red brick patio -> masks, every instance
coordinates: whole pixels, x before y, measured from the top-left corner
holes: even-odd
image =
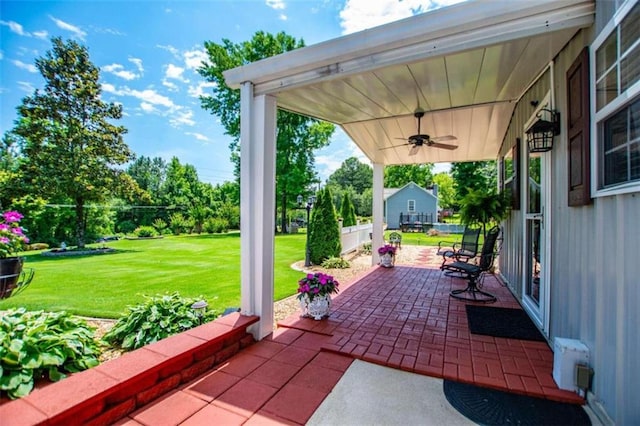
[[[331,391],[354,358],[408,371],[572,403],[584,403],[576,394],[558,389],[552,378],[553,355],[547,343],[498,338],[470,334],[467,324],[465,302],[449,298],[449,290],[465,286],[463,281],[445,276],[435,265],[440,264],[432,249],[425,249],[414,266],[397,266],[391,269],[375,268],[346,287],[334,300],[331,318],[321,321],[301,319],[296,314],[282,322],[272,336],[245,349],[227,362],[192,382],[129,415],[118,424],[129,425],[190,425],[218,423],[231,424],[304,424]],[[495,294],[499,300],[491,306],[518,308],[518,304],[509,291],[492,275],[484,281],[484,289]]]

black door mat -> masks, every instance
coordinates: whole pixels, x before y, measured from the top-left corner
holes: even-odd
[[[472,334],[478,334],[499,337],[525,340],[542,341],[546,341],[540,332],[525,312],[521,309],[501,308],[472,305],[466,305],[469,329]]]
[[[467,418],[476,423],[483,425],[583,425],[592,425],[589,416],[580,405],[565,403],[532,397],[479,387],[474,385],[444,380],[443,385],[445,396],[451,405]]]

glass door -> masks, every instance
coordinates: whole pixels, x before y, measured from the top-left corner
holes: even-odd
[[[523,280],[523,305],[535,322],[546,332],[548,328],[548,297],[549,267],[548,263],[549,247],[548,223],[549,219],[546,214],[548,202],[549,175],[549,152],[541,153],[530,153],[525,145],[522,150],[525,152],[523,190],[526,211],[524,215],[524,248],[523,253],[525,257],[523,264],[525,266]]]

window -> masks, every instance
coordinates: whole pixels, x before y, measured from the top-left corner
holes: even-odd
[[[606,188],[628,182],[640,181],[640,97],[631,104],[604,121],[603,126],[601,161],[603,168],[601,187]]]
[[[597,165],[595,179],[597,192],[602,195],[635,191],[640,190],[640,24],[640,0],[627,0],[595,41],[593,46],[594,62],[592,66],[595,92],[595,158]]]
[[[416,205],[415,200],[408,200],[408,206],[407,208],[408,212],[415,212],[416,210]]]

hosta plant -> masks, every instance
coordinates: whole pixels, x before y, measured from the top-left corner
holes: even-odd
[[[214,319],[216,315],[214,311],[208,311],[201,315],[192,308],[193,304],[202,298],[195,299],[181,297],[178,292],[170,294],[147,297],[146,302],[133,306],[128,307],[128,311],[119,319],[114,327],[103,336],[103,340],[111,344],[116,345],[127,351],[136,349],[148,344],[197,326],[204,322]]]
[[[325,259],[322,263],[321,267],[328,269],[346,269],[350,267],[350,263],[346,260],[340,257],[329,257],[331,258]]]
[[[66,377],[66,373],[78,372],[98,365],[99,348],[94,338],[94,329],[85,322],[65,312],[50,313],[41,311],[29,312],[22,308],[7,311],[0,319],[0,391],[6,392],[11,399],[23,397],[30,393],[36,380],[46,377],[53,382]]]

